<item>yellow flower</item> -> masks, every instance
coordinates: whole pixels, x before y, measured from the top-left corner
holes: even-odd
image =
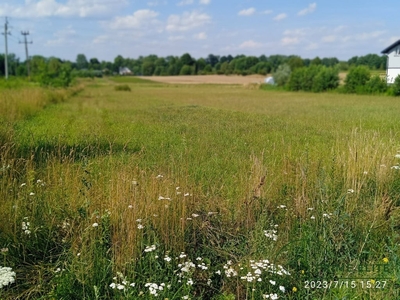
[[[370,281],[373,286],[375,284],[375,280],[371,279]]]
[[[301,270],[301,274],[304,274],[305,273],[304,270]]]
[[[384,259],[383,257],[383,262],[386,263],[390,262],[389,261],[389,260],[386,256]]]
[[[297,292],[297,288],[295,287],[293,287],[292,290],[293,292]]]

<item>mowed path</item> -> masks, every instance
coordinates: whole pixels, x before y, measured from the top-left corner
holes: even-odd
[[[151,80],[164,83],[177,84],[242,84],[263,83],[267,76],[257,75],[242,76],[234,75],[226,76],[228,75],[190,75],[186,76],[144,76],[140,78]]]

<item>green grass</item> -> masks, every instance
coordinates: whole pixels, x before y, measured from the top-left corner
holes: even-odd
[[[399,295],[398,229],[400,225],[400,175],[397,169],[399,145],[398,99],[389,97],[302,93],[268,90],[250,90],[239,86],[154,84],[133,76],[91,81],[80,94],[54,105],[45,105],[27,117],[13,118],[0,154],[0,205],[4,217],[0,227],[0,248],[8,248],[0,265],[14,268],[17,274],[17,282],[0,290],[0,299],[23,299],[137,299],[140,295],[151,300],[149,283],[166,284],[158,292],[160,299],[180,299],[188,295],[193,299],[262,299],[263,294],[276,294],[286,299],[396,299]],[[304,281],[337,279],[342,277],[388,278],[385,290],[361,288],[364,281],[357,280],[357,288],[306,289]],[[113,81],[129,86],[131,93],[115,92]],[[276,274],[271,268],[279,264],[292,275]],[[379,272],[364,269],[384,264],[386,270]],[[22,222],[30,222],[28,235],[21,227]],[[118,290],[118,284],[124,284],[125,289]],[[269,238],[274,232],[278,240]],[[285,287],[285,293],[279,290],[280,285]]]

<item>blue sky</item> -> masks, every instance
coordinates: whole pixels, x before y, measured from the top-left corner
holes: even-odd
[[[7,15],[11,34],[9,38],[9,53],[14,53],[24,61],[25,55],[21,31],[29,31],[28,41],[34,41],[29,47],[29,55],[53,56],[74,61],[78,53],[83,53],[89,58],[112,61],[117,55],[133,58],[154,54],[161,56],[173,55],[179,56],[187,52],[196,58],[205,57],[211,53],[217,55],[239,54],[252,55],[294,54],[304,58],[325,57],[336,57],[342,60],[370,53],[380,54],[382,50],[400,38],[400,27],[398,20],[399,2],[393,0],[381,1],[340,0],[334,1],[317,1],[291,0],[274,1],[262,0],[113,0],[0,0],[0,29],[4,32],[4,22]],[[4,37],[0,36],[0,53],[4,52]]]

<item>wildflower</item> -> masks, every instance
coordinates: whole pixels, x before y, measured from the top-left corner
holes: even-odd
[[[32,196],[34,196],[36,194],[32,192],[31,191],[29,195]]]
[[[197,214],[193,213],[192,216],[194,218],[200,217],[199,216],[199,214]]]
[[[376,282],[375,280],[371,279],[370,281],[373,286]]]
[[[184,252],[181,252],[180,256],[179,254],[179,258],[185,258],[187,256]]]
[[[193,285],[193,281],[194,280],[190,279],[187,281],[187,285]]]
[[[395,158],[400,158],[400,154],[399,153],[395,155]]]
[[[396,165],[394,166],[392,166],[391,169],[399,170],[400,168],[400,166]]]
[[[389,260],[386,256],[384,259],[383,257],[383,262],[386,263],[390,262],[389,261]]]
[[[219,270],[218,269],[215,273],[218,275],[221,275],[221,271]]]
[[[281,209],[285,209],[286,207],[286,205],[280,205],[276,208]]]
[[[124,290],[125,288],[126,287],[122,284],[117,284],[117,289],[120,290]]]
[[[349,194],[354,193],[354,189],[348,189],[347,192]]]
[[[189,296],[188,295],[184,296],[181,298],[185,300],[189,299]]]
[[[114,289],[116,288],[116,282],[115,284],[114,282],[109,285],[112,289]]]
[[[171,198],[160,196],[159,195],[158,200],[169,200],[170,202]]]
[[[25,184],[27,183],[22,183],[20,186],[21,188],[27,185]]]
[[[95,222],[95,223],[92,224],[92,227],[98,227],[99,225],[99,224]]]
[[[184,196],[185,197],[189,196],[189,193],[185,193]]]
[[[147,252],[151,252],[155,250],[156,248],[156,246],[154,245],[150,245],[152,246],[146,246],[145,250],[143,251]]]
[[[310,218],[314,220],[315,218],[315,216],[313,214]]]
[[[131,205],[129,205],[128,208],[131,209],[134,207]]]
[[[293,287],[292,290],[293,292],[297,292],[297,288],[295,287]]]
[[[2,248],[1,251],[2,254],[4,254],[8,252],[10,250],[7,248]]]
[[[157,180],[159,178],[163,178],[163,175],[160,174],[156,176]]]
[[[306,209],[309,211],[315,210],[313,209],[315,208],[311,207]]]
[[[137,228],[139,229],[139,230],[144,228],[145,227],[141,224],[138,224]]]
[[[13,270],[12,272],[12,268],[8,267],[4,267],[0,266],[0,289],[3,288],[3,287],[15,282],[15,278],[16,274]]]
[[[269,238],[275,241],[277,241],[277,239],[278,237],[276,233],[278,232],[275,230],[264,230],[264,235]]]
[[[164,259],[165,261],[170,262],[172,260],[171,257],[167,256],[165,256]]]
[[[273,285],[277,284],[276,283],[276,281],[270,280],[268,281]]]
[[[279,286],[279,288],[284,294],[285,292],[285,287],[283,286]]]
[[[366,175],[369,173],[366,171],[364,171],[363,174]]]

